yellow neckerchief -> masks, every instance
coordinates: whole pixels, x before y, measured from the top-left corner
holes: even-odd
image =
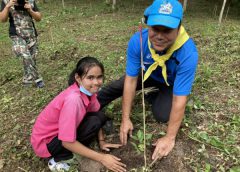
[[[153,58],[155,62],[150,66],[144,75],[144,81],[151,75],[152,71],[154,71],[158,66],[162,67],[162,74],[165,81],[168,86],[170,86],[169,85],[167,81],[167,71],[165,63],[168,59],[172,56],[173,52],[180,48],[189,38],[189,36],[185,30],[183,26],[181,26],[180,29],[179,33],[173,45],[167,50],[166,54],[165,54],[161,56],[157,54],[156,54],[155,50],[151,48],[151,44],[148,37],[148,46],[151,53],[152,57]]]

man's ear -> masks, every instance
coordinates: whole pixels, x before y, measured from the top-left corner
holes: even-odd
[[[177,27],[178,31],[178,35],[180,32],[181,25],[179,25],[178,29]]]

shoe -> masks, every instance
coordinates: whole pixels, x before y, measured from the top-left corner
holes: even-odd
[[[62,161],[58,162],[55,162],[54,158],[51,158],[48,163],[48,168],[49,166],[50,171],[55,172],[64,172],[69,171],[70,167],[70,166],[69,164],[65,162],[60,162]]]
[[[45,85],[42,79],[41,78],[36,80],[35,81],[37,89],[38,88],[43,88]]]
[[[27,76],[24,76],[22,82],[24,86],[31,86],[33,83],[33,79],[31,75]]]

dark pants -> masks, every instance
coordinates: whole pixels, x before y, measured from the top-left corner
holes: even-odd
[[[164,83],[161,83],[149,77],[144,83],[144,88],[150,87],[154,87],[159,89],[158,90],[151,93],[146,96],[146,99],[152,104],[152,108],[153,114],[155,118],[158,122],[167,122],[169,119],[169,117],[172,105],[173,90],[173,86],[168,86]],[[112,82],[108,85],[104,87],[99,91],[98,95],[98,99],[101,105],[101,108],[103,108],[107,105],[112,101],[122,96],[123,94],[124,83],[125,75],[118,80],[116,80]],[[138,79],[137,86],[136,90],[140,90],[142,89],[141,76],[139,76]]]
[[[107,119],[104,114],[103,112],[88,112],[79,126],[77,130],[77,141],[78,141],[84,145],[87,146],[96,138],[100,129],[105,123]],[[49,152],[56,162],[63,160],[67,160],[73,158],[73,153],[62,146],[62,141],[58,139],[57,135],[47,146]]]

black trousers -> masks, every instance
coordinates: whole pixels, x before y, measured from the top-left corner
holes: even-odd
[[[107,119],[104,114],[104,113],[100,111],[98,112],[91,112],[87,113],[83,120],[79,126],[77,130],[77,141],[78,141],[84,145],[87,146],[96,138],[100,129],[105,123]],[[51,142],[47,144],[47,147],[49,152],[56,162],[62,161],[63,160],[67,160],[73,158],[73,153],[62,146],[62,141],[58,139],[57,135]]]
[[[151,93],[146,96],[146,98],[152,105],[152,111],[155,118],[158,122],[164,122],[164,123],[168,121],[172,105],[173,90],[173,86],[168,86],[164,83],[161,83],[149,77],[144,83],[144,87],[146,88],[150,87],[154,87],[158,89],[158,90]],[[99,91],[98,95],[98,99],[101,105],[101,108],[103,108],[111,102],[116,99],[122,96],[123,94],[124,82],[125,76],[122,76],[121,78],[112,82],[108,85],[104,87]],[[138,90],[142,89],[142,85],[141,76],[139,76],[138,79],[136,90]]]

